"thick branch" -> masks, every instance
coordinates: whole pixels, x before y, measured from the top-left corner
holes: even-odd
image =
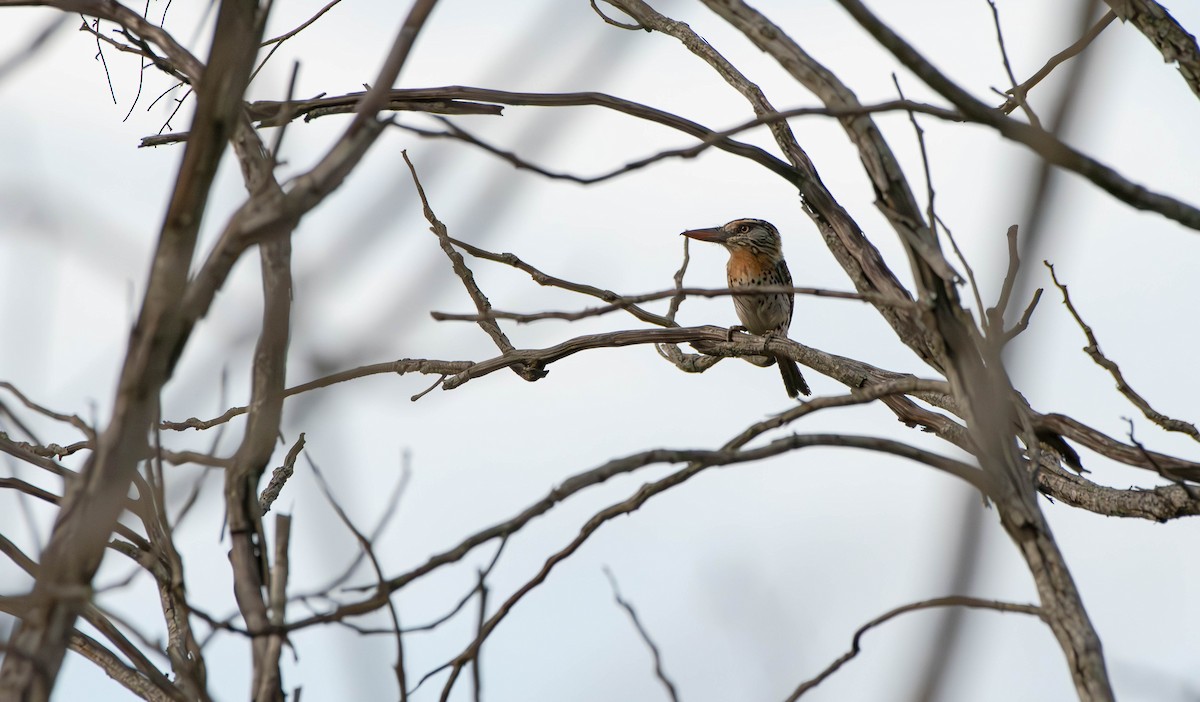
[[[1175,62],[1182,77],[1194,94],[1200,99],[1200,49],[1194,36],[1181,26],[1162,5],[1154,0],[1104,0],[1123,21],[1130,22],[1159,50],[1165,62]]]

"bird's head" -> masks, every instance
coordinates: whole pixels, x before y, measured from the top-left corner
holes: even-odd
[[[773,225],[763,220],[753,219],[737,219],[718,227],[684,231],[681,235],[698,240],[720,243],[732,253],[741,250],[757,256],[766,256],[775,261],[782,256],[780,235]]]

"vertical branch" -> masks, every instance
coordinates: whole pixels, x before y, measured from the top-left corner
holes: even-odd
[[[269,605],[268,619],[273,629],[278,631],[286,622],[287,584],[290,570],[289,551],[291,523],[291,516],[276,513],[275,528],[274,556],[270,571],[268,595]],[[285,639],[283,634],[273,632],[267,641],[265,658],[277,668]],[[271,692],[270,688],[263,690],[256,690],[255,699],[263,699]]]
[[[149,486],[139,500],[138,512],[153,550],[154,563],[149,569],[155,577],[162,611],[168,635],[167,651],[177,683],[191,699],[207,700],[206,683],[206,668],[201,649],[192,630],[184,576],[184,564],[174,541],[173,530],[166,507],[165,480],[162,468],[160,434],[157,428],[153,434],[155,445],[155,457],[150,461]],[[155,424],[162,422],[159,416]]]
[[[487,571],[481,569],[476,572],[478,581],[476,589],[479,600],[479,605],[476,623],[476,637],[481,636],[487,619],[487,610],[488,590],[486,582]],[[482,695],[482,674],[481,669],[482,645],[472,661],[472,696],[473,702],[480,702]]]
[[[1018,399],[1000,359],[1000,344],[984,341],[958,298],[955,287],[918,256],[912,256],[915,279],[930,307],[923,313],[923,322],[939,345],[946,360],[945,371],[956,399],[964,409],[963,415],[981,466],[993,479],[996,487],[993,497],[1002,525],[1024,558],[1035,583],[1047,621],[1065,655],[1078,694],[1081,700],[1113,700],[1113,696],[1100,643],[1064,558],[1037,503],[1035,487],[1016,440],[1015,427],[1021,426],[1016,411]],[[907,62],[925,62],[916,51],[873,15],[859,0],[838,1],[872,36]]]
[[[76,480],[70,484],[42,560],[42,567],[31,598],[35,603],[8,644],[15,654],[6,656],[0,672],[0,699],[47,700],[57,677],[75,620],[90,598],[90,582],[100,564],[107,538],[121,511],[140,458],[144,456],[159,392],[170,376],[186,340],[179,307],[213,178],[238,114],[265,18],[255,0],[222,0],[218,14],[209,66],[202,77],[192,131],[196,138],[188,143],[161,231],[139,317],[131,334],[109,425],[99,438],[97,449]]]
[[[285,384],[286,359],[290,325],[291,285],[291,240],[284,237],[261,246],[264,299],[263,326],[255,352],[252,393],[245,436],[226,475],[226,509],[232,545],[230,556],[233,568],[235,595],[240,612],[252,636],[253,675],[252,680],[253,699],[257,702],[283,699],[279,668],[280,636],[269,633],[272,622],[263,590],[267,571],[264,552],[265,540],[261,520],[261,510],[256,487],[272,454],[280,425]]]

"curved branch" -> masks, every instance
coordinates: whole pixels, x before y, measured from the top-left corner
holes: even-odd
[[[860,643],[863,635],[868,631],[883,624],[892,619],[906,613],[933,608],[958,606],[979,609],[989,609],[1001,612],[1015,612],[1033,615],[1045,621],[1047,616],[1042,609],[1034,605],[1019,604],[964,596],[948,596],[907,604],[893,609],[868,622],[858,629],[853,636],[850,650],[831,664],[815,677],[803,683],[787,698],[787,702],[793,702],[829,677],[845,664],[857,656],[861,652]]]

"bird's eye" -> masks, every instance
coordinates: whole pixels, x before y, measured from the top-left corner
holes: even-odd
[[[738,231],[741,233],[748,233],[750,229],[749,225],[745,224],[743,224],[738,227]]]

